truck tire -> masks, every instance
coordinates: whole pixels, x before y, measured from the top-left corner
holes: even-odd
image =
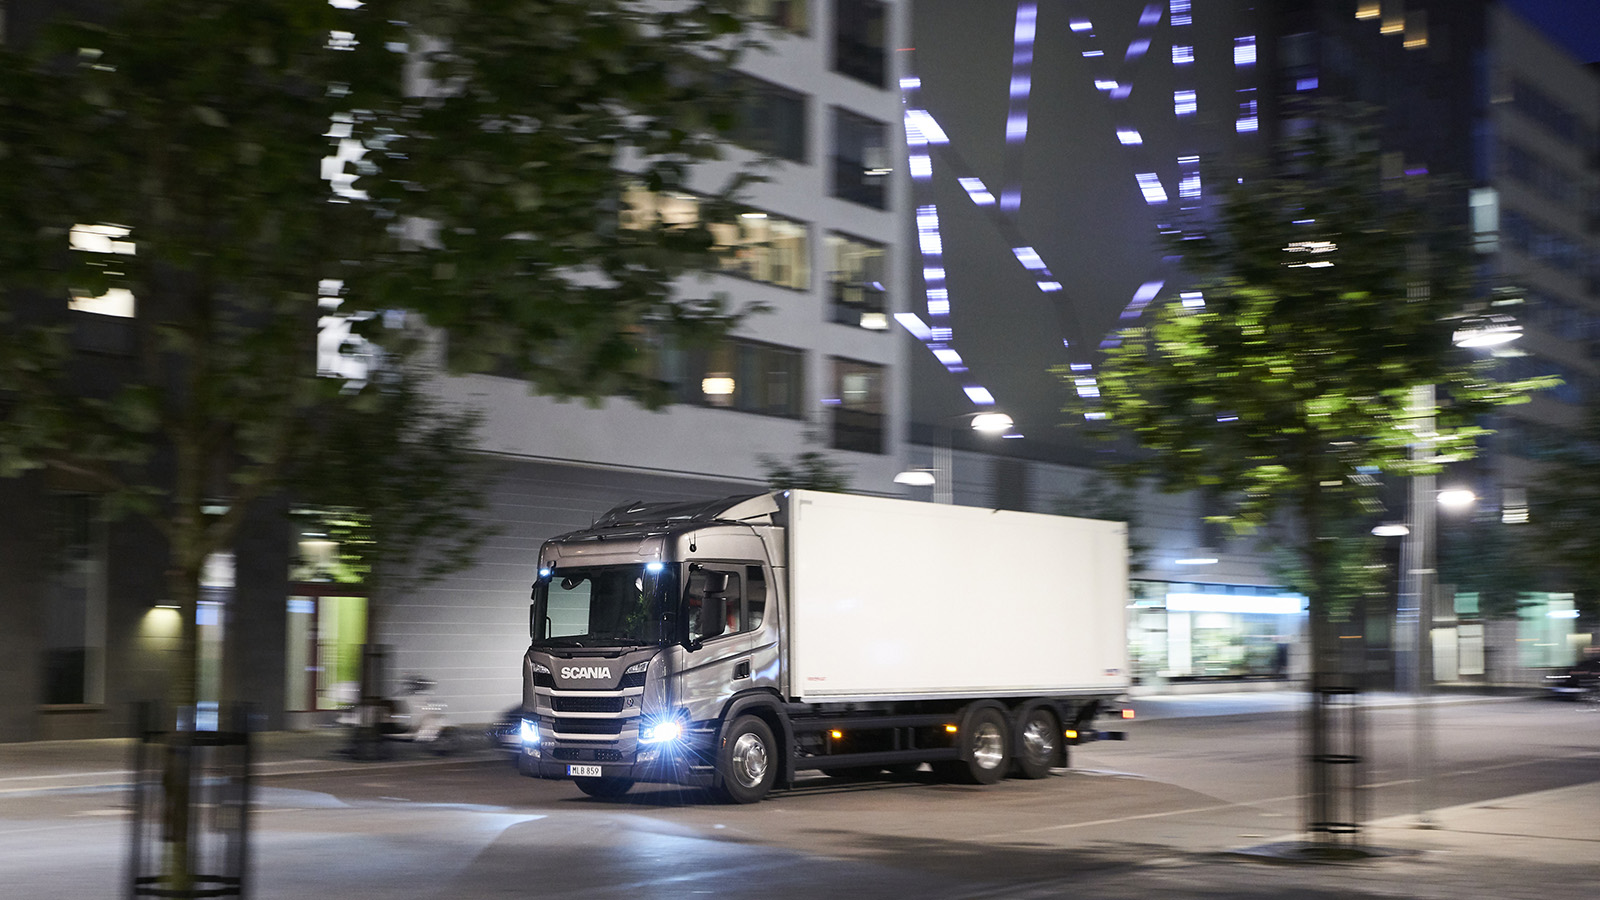
[[[779,768],[778,748],[771,729],[766,722],[754,715],[742,715],[735,719],[723,734],[717,760],[718,788],[723,799],[731,803],[745,804],[760,802],[774,786]]]
[[[1047,777],[1051,769],[1060,763],[1063,735],[1059,721],[1053,711],[1043,704],[1035,704],[1024,708],[1018,717],[1017,729],[1014,742],[1015,774],[1023,779],[1038,779]]]
[[[573,778],[575,785],[585,794],[592,797],[604,799],[610,799],[620,797],[629,791],[635,782],[628,778],[602,776],[596,777]]]
[[[939,763],[935,770],[943,779],[983,785],[992,785],[1003,779],[1010,765],[1011,748],[1010,731],[1004,715],[997,707],[984,706],[971,710],[966,717],[959,738],[960,760]]]

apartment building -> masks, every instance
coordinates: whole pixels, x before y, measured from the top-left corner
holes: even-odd
[[[748,0],[747,10],[765,23],[769,47],[747,54],[733,77],[750,87],[742,124],[721,161],[707,165],[685,192],[653,194],[638,186],[621,198],[619,227],[656,215],[669,224],[693,221],[701,199],[738,168],[753,165],[765,179],[747,188],[737,224],[715,231],[724,256],[720,270],[684,284],[685,291],[723,296],[732,309],[757,308],[727,340],[710,347],[656,346],[660,377],[672,387],[673,403],[655,411],[619,399],[592,405],[534,396],[522,380],[486,375],[437,378],[432,388],[449,407],[483,412],[479,450],[494,463],[486,519],[498,530],[469,568],[410,592],[389,594],[379,610],[360,585],[326,577],[340,549],[314,527],[301,532],[274,509],[249,522],[233,553],[209,566],[199,610],[202,699],[214,701],[229,678],[228,696],[250,698],[268,728],[311,724],[353,698],[364,644],[386,646],[384,675],[391,691],[412,672],[432,680],[456,722],[485,722],[520,698],[520,661],[527,642],[527,603],[538,546],[546,537],[584,525],[612,506],[636,500],[689,499],[765,489],[768,469],[814,451],[864,492],[895,493],[906,420],[905,345],[889,326],[904,296],[899,276],[908,204],[899,80],[911,9],[908,0]],[[178,611],[163,604],[163,542],[137,520],[103,522],[92,494],[25,479],[0,482],[0,507],[32,513],[0,517],[0,569],[10,585],[0,612],[0,669],[17,688],[0,705],[0,741],[124,734],[132,701],[159,697],[177,641]],[[49,5],[23,3],[1,6],[18,41]],[[73,309],[76,330],[88,334],[126,310]],[[34,565],[45,551],[62,566]]]

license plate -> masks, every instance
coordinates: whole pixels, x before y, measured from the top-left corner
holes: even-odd
[[[602,773],[601,767],[597,765],[568,765],[567,774],[571,777],[601,777]]]

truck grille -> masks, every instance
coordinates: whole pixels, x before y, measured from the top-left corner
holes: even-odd
[[[554,720],[553,731],[562,734],[619,735],[622,729],[623,720],[618,719],[608,720],[575,719],[567,718],[558,718]]]
[[[555,759],[572,762],[618,762],[623,761],[623,754],[618,750],[606,748],[578,748],[565,747],[555,749],[550,755]]]
[[[557,712],[582,713],[617,713],[623,710],[623,698],[616,696],[577,697],[571,696],[552,696],[553,709]]]

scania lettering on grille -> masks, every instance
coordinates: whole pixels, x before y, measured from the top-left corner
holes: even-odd
[[[612,679],[612,673],[609,667],[601,666],[575,666],[575,667],[561,667],[561,675],[563,679]]]

